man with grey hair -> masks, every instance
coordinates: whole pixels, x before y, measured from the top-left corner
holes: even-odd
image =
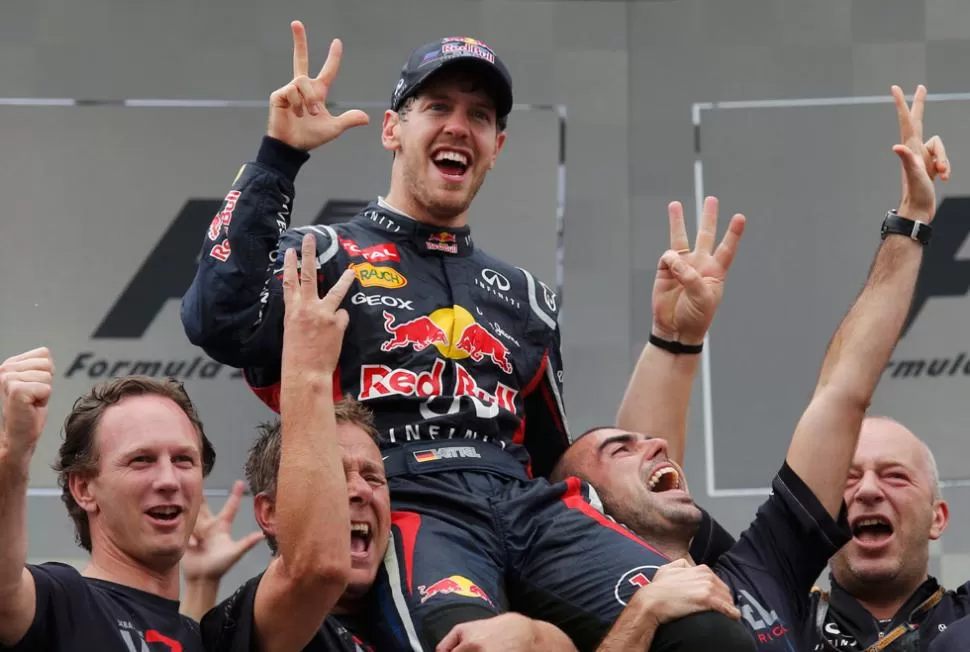
[[[832,593],[814,592],[812,602],[814,616],[806,636],[816,650],[867,650],[877,642],[885,650],[927,650],[934,638],[954,621],[970,613],[970,581],[955,591],[947,591],[928,573],[929,542],[941,538],[949,519],[949,508],[941,495],[938,469],[930,448],[903,425],[887,417],[869,417],[864,421],[844,492],[852,538],[830,561]],[[962,650],[970,649],[970,638],[961,638]]]

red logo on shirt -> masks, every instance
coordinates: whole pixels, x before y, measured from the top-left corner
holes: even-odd
[[[361,248],[355,241],[348,239],[340,238],[339,242],[348,255],[362,257],[365,261],[373,263],[392,261],[400,261],[399,254],[395,244],[389,243],[383,243],[364,248]]]

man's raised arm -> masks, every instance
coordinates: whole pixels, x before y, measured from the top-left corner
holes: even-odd
[[[197,272],[181,302],[181,319],[188,339],[218,361],[234,367],[269,366],[279,369],[282,317],[278,293],[278,284],[272,284],[274,269],[281,263],[272,256],[287,245],[280,240],[289,226],[297,172],[309,157],[308,152],[340,136],[345,130],[368,123],[368,115],[358,109],[331,116],[324,103],[338,72],[343,51],[341,42],[335,39],[331,44],[327,60],[317,76],[310,77],[306,30],[300,21],[293,21],[293,79],[270,96],[269,124],[256,160],[243,166],[205,235]],[[318,250],[323,251],[330,242],[319,242]]]
[[[317,296],[316,271],[314,265],[304,265],[298,273],[295,249],[285,253],[284,286],[286,309],[281,388],[281,453],[276,496],[276,525],[279,557],[271,563],[257,588],[254,607],[256,638],[261,652],[299,650],[309,643],[345,589],[351,568],[351,532],[346,480],[337,435],[332,379],[348,320],[347,311],[338,308],[355,277],[348,270],[322,299]],[[303,241],[302,260],[315,259],[314,237],[308,236]]]
[[[745,218],[739,214],[733,216],[721,244],[714,250],[717,227],[718,199],[709,196],[704,202],[703,215],[693,251],[690,251],[682,204],[673,201],[668,208],[670,228],[670,249],[660,258],[652,296],[653,321],[650,341],[644,349],[631,376],[616,418],[618,428],[667,439],[669,457],[679,464],[683,463],[690,396],[700,360],[700,350],[723,296],[724,283],[744,230]]]
[[[814,493],[829,514],[837,518],[842,502],[843,490],[863,419],[879,380],[898,338],[910,306],[923,253],[923,244],[915,239],[914,224],[906,221],[906,233],[891,230],[884,237],[862,290],[830,342],[811,402],[797,425],[786,459],[788,465]],[[902,91],[894,85],[893,90],[900,126],[900,143],[892,148],[901,160],[903,172],[902,196],[897,215],[927,224],[932,221],[936,206],[933,178],[938,174],[945,180],[949,178],[949,168],[942,142],[935,136],[923,144],[922,121],[926,90],[922,85],[916,91],[911,108],[907,107]]]
[[[46,420],[54,370],[52,359],[46,348],[39,348],[7,359],[0,367],[0,394],[3,410],[3,429],[0,433],[0,545],[0,645],[11,646],[21,640],[30,627],[36,612],[36,589],[33,577],[26,567],[27,541],[26,506],[30,462]]]

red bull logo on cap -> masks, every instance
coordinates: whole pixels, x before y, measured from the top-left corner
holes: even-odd
[[[454,595],[483,600],[494,608],[494,603],[480,587],[463,576],[453,575],[426,586],[422,585],[418,587],[419,592],[422,597],[421,602],[422,603],[435,596],[440,595]]]

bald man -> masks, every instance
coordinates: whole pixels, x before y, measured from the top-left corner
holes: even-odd
[[[955,591],[945,591],[928,572],[929,542],[941,538],[949,520],[949,508],[941,496],[937,466],[930,449],[902,424],[885,417],[868,417],[863,423],[857,448],[848,476],[844,496],[852,538],[830,561],[832,593],[814,592],[812,601],[814,617],[807,635],[815,650],[866,650],[875,643],[894,639],[885,650],[928,650],[933,639],[951,623],[970,613],[970,581]],[[962,638],[963,650],[970,650],[970,639],[954,632],[950,638]]]

